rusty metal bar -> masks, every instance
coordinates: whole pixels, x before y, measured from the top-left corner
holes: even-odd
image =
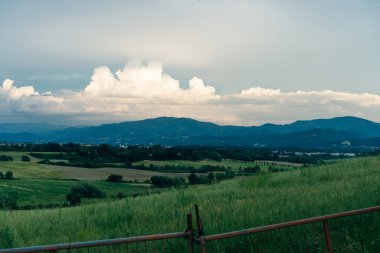
[[[313,223],[318,222],[322,222],[326,220],[335,219],[355,215],[373,212],[380,211],[380,206],[375,206],[369,208],[361,209],[333,214],[311,218],[281,223],[265,226],[237,231],[223,233],[214,235],[204,236],[204,240],[207,241],[217,240],[219,239],[228,238],[245,235],[262,232],[266,231],[270,231],[278,229],[291,227],[301,225]]]
[[[330,230],[328,220],[324,220],[323,222],[323,226],[324,228],[326,241],[328,253],[333,253],[332,246]]]
[[[0,253],[24,253],[47,252],[52,252],[60,250],[86,248],[103,246],[112,245],[125,244],[141,242],[160,240],[168,239],[183,238],[188,236],[188,232],[177,232],[173,233],[162,234],[141,236],[134,237],[122,238],[103,240],[92,241],[80,242],[69,243],[39,246],[30,247],[22,248],[4,249],[0,249]]]
[[[203,236],[203,228],[202,221],[199,216],[199,210],[197,205],[196,209],[198,232],[198,238],[194,238],[193,235],[192,218],[190,213],[187,217],[188,229],[184,232],[179,232],[164,234],[150,235],[133,237],[104,240],[59,244],[31,247],[7,249],[0,249],[0,253],[24,253],[47,252],[54,252],[67,249],[67,250],[74,249],[95,247],[111,245],[126,244],[134,243],[179,238],[186,238],[189,242],[189,249],[193,249],[193,242],[196,241],[200,244],[202,253],[206,253],[206,249],[205,245],[206,241],[209,241],[232,237],[273,230],[318,222],[323,222],[326,231],[326,223],[328,230],[326,234],[326,239],[330,237],[330,242],[326,243],[331,246],[331,240],[330,233],[327,221],[331,219],[335,219],[355,215],[380,211],[380,206],[378,206],[362,209],[338,213],[317,217],[270,225],[266,226],[218,234],[206,236]],[[190,243],[189,236],[191,239],[191,246]]]

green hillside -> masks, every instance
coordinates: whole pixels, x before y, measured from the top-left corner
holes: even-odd
[[[200,207],[206,234],[217,233],[327,214],[377,205],[380,205],[380,157],[375,157],[353,159],[319,167],[303,168],[287,172],[244,177],[222,182],[214,185],[190,187],[186,189],[169,191],[159,194],[126,199],[112,203],[102,203],[79,207],[49,210],[15,211],[0,211],[0,219],[3,225],[0,229],[0,234],[6,235],[7,240],[3,240],[1,246],[5,247],[26,246],[41,244],[100,239],[179,231],[185,230],[185,215],[193,209],[193,205],[197,203]],[[223,243],[213,245],[221,252],[225,251],[227,246]],[[239,241],[231,241],[228,245],[237,245]],[[367,224],[379,222],[379,216],[374,220]],[[355,247],[356,243],[351,242],[350,246]]]

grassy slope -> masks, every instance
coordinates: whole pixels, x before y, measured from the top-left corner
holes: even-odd
[[[216,233],[309,217],[371,206],[380,204],[380,157],[354,159],[322,167],[305,168],[284,173],[246,177],[223,182],[215,185],[192,187],[184,190],[170,191],[161,194],[127,199],[113,203],[96,204],[80,207],[55,210],[42,210],[7,212],[0,212],[0,219],[3,224],[1,229],[8,239],[6,246],[18,246],[109,238],[156,233],[179,231],[185,230],[185,216],[192,208],[195,203],[199,204],[206,234]]]
[[[107,197],[111,197],[120,192],[124,193],[125,195],[129,195],[133,193],[149,191],[150,189],[146,187],[133,185],[122,183],[95,182],[63,180],[49,180],[30,179],[26,180],[4,180],[0,181],[0,192],[4,192],[17,191],[19,194],[19,199],[17,203],[20,206],[30,205],[32,206],[54,204],[63,204],[66,200],[66,196],[70,191],[71,187],[85,183],[95,186],[106,193]]]
[[[0,161],[0,171],[4,172],[9,170],[13,172],[15,178],[30,179],[30,178],[39,179],[68,179],[65,175],[59,171],[53,170],[47,167],[42,164],[37,163],[39,160],[31,156],[29,156],[28,153],[16,152],[0,152],[0,155],[12,156],[14,160],[13,161],[5,162]],[[28,155],[31,161],[29,162],[21,162],[21,155]]]

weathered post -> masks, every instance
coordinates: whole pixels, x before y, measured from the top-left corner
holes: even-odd
[[[188,243],[188,253],[192,253],[194,252],[193,247],[194,238],[193,235],[193,227],[192,214],[190,213],[188,214],[187,215],[187,228],[186,232],[188,233],[187,237]]]
[[[323,223],[325,234],[326,241],[328,253],[333,253],[332,246],[330,230],[328,222],[328,220],[324,220]]]
[[[196,217],[197,226],[198,232],[198,236],[200,247],[200,252],[203,253],[207,253],[205,242],[203,235],[203,226],[201,218],[200,218],[198,205],[195,205]]]

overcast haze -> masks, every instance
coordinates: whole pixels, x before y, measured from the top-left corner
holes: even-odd
[[[285,123],[300,119],[326,118],[349,115],[380,121],[380,2],[374,0],[318,1],[205,1],[30,1],[0,1],[0,122],[43,122],[75,125],[125,121],[162,116],[188,117],[222,124],[257,125],[268,122]]]

